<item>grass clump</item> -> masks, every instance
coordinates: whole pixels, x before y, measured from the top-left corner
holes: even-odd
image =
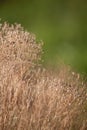
[[[75,73],[68,69],[66,67],[59,70],[58,73],[53,72],[43,68],[39,65],[39,62],[41,58],[42,47],[42,44],[38,43],[37,45],[36,39],[34,35],[23,30],[23,28],[19,25],[18,24],[10,25],[7,23],[5,23],[0,25],[0,130],[86,130],[87,128],[87,87],[85,82],[81,79],[80,75]]]

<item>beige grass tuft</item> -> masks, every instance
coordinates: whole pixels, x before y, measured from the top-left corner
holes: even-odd
[[[57,73],[49,71],[41,67],[39,67],[39,63],[38,63],[41,57],[42,48],[42,44],[37,44],[36,39],[34,35],[23,30],[23,28],[19,25],[18,24],[10,25],[7,23],[5,23],[0,25],[0,130],[86,130],[87,128],[87,88],[86,84],[81,78],[79,74],[77,74],[66,68],[60,69],[61,70]]]

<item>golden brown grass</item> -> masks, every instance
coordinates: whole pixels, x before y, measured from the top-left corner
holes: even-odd
[[[87,130],[87,87],[86,85],[80,76],[80,75],[73,72],[65,67],[56,72],[49,71],[41,67],[40,66],[38,62],[39,62],[41,55],[40,57],[41,50],[42,52],[41,44],[37,44],[35,36],[23,30],[21,26],[17,24],[13,25],[9,25],[8,23],[5,23],[0,25],[0,130]]]

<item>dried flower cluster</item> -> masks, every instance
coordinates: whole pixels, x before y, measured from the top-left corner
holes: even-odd
[[[35,36],[23,30],[21,26],[17,24],[13,25],[9,25],[8,23],[5,23],[0,25],[0,130],[86,130],[87,128],[87,88],[86,83],[83,82],[79,75],[73,72],[72,72],[66,68],[62,69],[57,73],[54,73],[45,69],[41,67],[39,67],[38,62],[40,60],[42,51],[41,44],[37,44]]]

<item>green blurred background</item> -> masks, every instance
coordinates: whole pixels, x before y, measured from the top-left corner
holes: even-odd
[[[44,52],[43,58],[44,60],[44,65],[50,65],[54,66],[58,64],[58,62],[62,62],[66,64],[70,65],[80,72],[82,72],[86,73],[87,71],[87,0],[0,0],[0,17],[3,21],[7,21],[11,23],[18,22],[16,23],[21,23],[24,28],[29,31],[35,33],[37,37],[37,39],[40,39],[44,41],[44,48],[43,46]]]

